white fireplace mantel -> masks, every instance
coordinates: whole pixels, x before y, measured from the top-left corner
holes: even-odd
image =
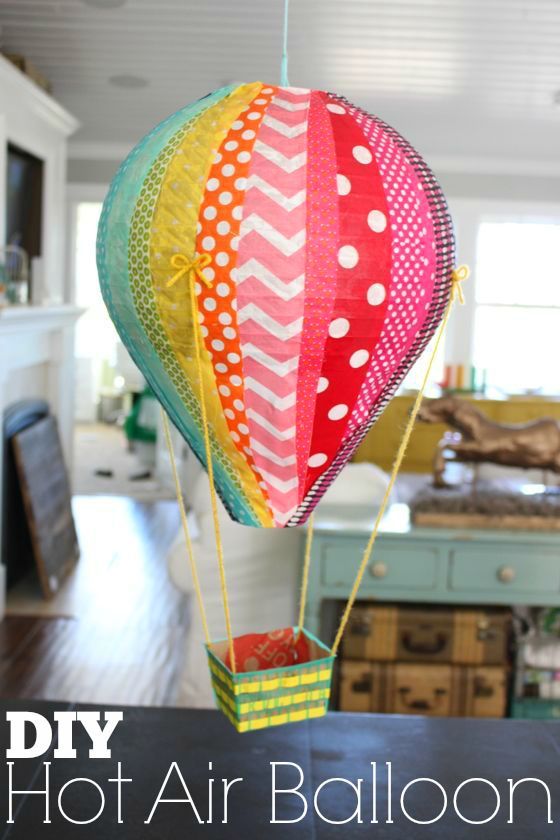
[[[52,306],[14,306],[0,309],[0,417],[10,402],[29,397],[41,397],[47,400],[58,423],[62,446],[68,470],[72,468],[73,405],[74,383],[74,325],[84,310],[72,305],[61,305]],[[0,619],[4,611],[5,587],[5,569],[0,562]],[[0,494],[0,541],[2,536],[2,517],[3,501]],[[3,468],[2,460],[3,453],[0,446],[0,476]]]
[[[17,332],[42,332],[74,325],[75,322],[85,310],[70,304],[61,304],[52,306],[28,305],[17,305],[0,308],[0,339],[7,334]]]
[[[69,467],[71,466],[72,446],[74,371],[74,325],[84,310],[72,305],[61,304],[54,306],[15,306],[0,309],[0,415],[9,402],[28,397],[39,396],[48,400],[52,410],[58,419],[64,453]],[[43,365],[44,371],[37,371],[39,393],[28,393],[34,386],[31,382],[26,386],[22,369],[36,368]]]

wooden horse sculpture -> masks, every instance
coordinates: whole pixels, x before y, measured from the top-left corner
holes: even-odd
[[[437,399],[425,400],[418,415],[420,421],[428,423],[444,423],[458,434],[452,435],[448,433],[440,440],[434,458],[434,487],[445,487],[444,473],[446,462],[445,449],[453,453],[453,460],[468,463],[490,463],[527,469],[536,468],[560,473],[560,424],[552,418],[545,418],[522,424],[509,425],[496,423],[487,418],[473,403],[451,396],[446,396]]]

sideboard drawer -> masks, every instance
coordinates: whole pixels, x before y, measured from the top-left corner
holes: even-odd
[[[415,546],[405,547],[395,547],[384,545],[375,548],[363,581],[364,590],[373,587],[390,589],[395,588],[429,590],[436,586],[439,550]],[[364,549],[364,543],[356,541],[354,544],[349,540],[342,544],[326,544],[321,547],[321,575],[322,583],[327,586],[352,586]]]
[[[547,593],[560,592],[560,551],[542,549],[529,555],[522,551],[508,547],[507,551],[500,550],[499,546],[494,550],[486,546],[479,549],[474,547],[451,551],[449,586],[451,590],[497,592],[502,597],[506,591],[533,593]]]

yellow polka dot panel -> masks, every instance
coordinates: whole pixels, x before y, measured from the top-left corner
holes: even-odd
[[[119,170],[104,205],[98,236],[98,266],[103,296],[123,341],[183,437],[205,466],[201,403],[203,393],[217,490],[235,521],[259,527],[286,527],[302,523],[349,459],[435,331],[449,299],[454,253],[453,233],[445,199],[432,173],[417,153],[394,129],[333,93],[254,83],[226,87],[171,116],[142,140]],[[195,330],[202,341],[201,377],[196,363]],[[189,304],[191,283],[196,295],[195,318]]]

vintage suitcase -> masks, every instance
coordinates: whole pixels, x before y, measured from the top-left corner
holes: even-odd
[[[341,711],[364,712],[383,712],[395,714],[413,714],[435,716],[504,717],[507,709],[509,670],[505,667],[407,663],[373,663],[365,661],[342,660],[340,672],[340,690],[339,707]]]
[[[455,611],[454,624],[452,661],[459,664],[506,665],[508,661],[510,636],[512,631],[512,625],[511,612],[506,609],[483,609],[479,610],[459,609]]]
[[[398,608],[394,606],[380,605],[357,605],[352,611],[348,627],[345,635],[343,652],[346,659],[381,661],[390,661],[395,659]]]
[[[434,662],[449,663],[452,659],[454,624],[452,609],[436,607],[432,608],[413,608],[405,607],[398,610],[397,623],[397,641],[394,659],[400,662]]]
[[[364,604],[355,607],[352,613],[344,644],[344,654],[346,658],[372,661],[427,662],[492,665],[505,665],[508,661],[508,650],[511,631],[511,612],[506,609],[456,609],[438,606],[418,607]]]
[[[386,666],[365,661],[342,660],[340,670],[340,681],[339,710],[349,712],[384,712],[386,705]]]
[[[505,717],[507,704],[509,672],[506,667],[489,667],[455,666],[453,670],[452,685],[452,707],[451,714],[457,716],[480,717]]]
[[[411,714],[433,716],[447,716],[451,715],[452,666],[440,664],[431,665],[423,664],[397,663],[388,667],[387,684],[387,711],[396,714]]]

